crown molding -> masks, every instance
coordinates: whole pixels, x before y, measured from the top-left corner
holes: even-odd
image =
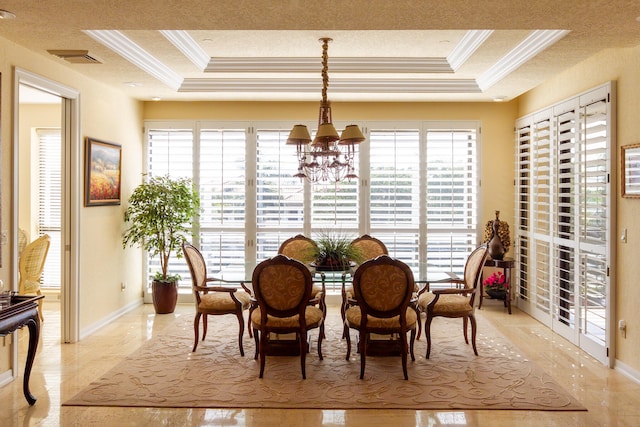
[[[162,82],[167,86],[175,90],[179,88],[182,82],[183,78],[137,44],[127,37],[122,32],[115,30],[83,30],[83,32],[92,38],[120,55],[149,74]]]
[[[447,56],[447,60],[454,71],[460,68],[468,59],[487,39],[494,31],[492,30],[469,30],[451,53]]]
[[[168,40],[193,63],[201,70],[205,69],[209,63],[210,59],[209,56],[194,39],[190,36],[188,32],[183,30],[160,30],[160,33]]]
[[[391,81],[387,79],[333,79],[330,84],[330,90],[334,93],[479,93],[481,91],[474,79],[395,79]],[[303,78],[295,79],[271,79],[255,78],[249,79],[227,78],[186,78],[177,92],[260,92],[264,93],[275,92],[318,92],[323,88],[320,79],[307,79]]]
[[[484,91],[492,86],[515,70],[542,51],[546,49],[568,34],[569,30],[534,30],[525,39],[488,69],[477,79],[480,88]]]

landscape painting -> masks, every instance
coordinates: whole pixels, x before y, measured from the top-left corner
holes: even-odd
[[[120,205],[120,199],[121,154],[121,145],[103,141],[87,137],[86,142],[86,156],[85,167],[86,171],[85,184],[85,206],[110,205]]]

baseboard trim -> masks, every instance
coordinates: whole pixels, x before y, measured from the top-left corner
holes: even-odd
[[[640,372],[632,368],[628,365],[616,359],[615,362],[614,369],[640,385]]]
[[[81,340],[89,336],[112,322],[116,319],[127,313],[132,310],[142,305],[144,300],[138,299],[123,307],[97,322],[96,322],[81,330],[80,335]]]

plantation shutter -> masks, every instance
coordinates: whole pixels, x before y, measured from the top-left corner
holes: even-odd
[[[193,178],[193,162],[194,130],[187,128],[160,128],[147,130],[147,138],[148,172],[150,176],[161,176],[168,175],[173,178]],[[184,259],[178,259],[176,254],[172,254],[169,263],[171,274],[179,274],[183,279],[178,283],[181,288],[191,288],[189,269]],[[160,262],[159,257],[148,258],[148,273],[150,278],[160,269]]]
[[[389,250],[391,255],[415,267],[420,264],[419,253],[416,249],[419,243],[420,223],[421,216],[420,207],[420,134],[418,129],[372,129],[369,138],[370,142],[369,171],[370,192],[368,209],[371,233],[384,242]]]
[[[478,238],[477,210],[478,196],[478,146],[476,129],[461,130],[457,129],[428,129],[426,135],[426,195],[427,199],[426,210],[427,264],[434,267],[432,271],[452,271],[462,274],[467,257],[477,244]]]
[[[198,188],[201,204],[200,209],[198,243],[211,275],[225,266],[235,265],[240,266],[244,265],[245,255],[245,202],[246,198],[245,189],[246,170],[245,165],[246,129],[212,129],[207,126],[199,131],[199,149],[194,162],[197,166],[194,172],[198,179]]]
[[[517,291],[522,300],[528,301],[530,297],[529,293],[530,289],[529,275],[530,265],[529,249],[530,247],[530,211],[531,183],[531,125],[520,125],[516,134],[517,155],[516,162],[516,215],[515,256],[516,260],[520,266],[517,279],[518,286]]]

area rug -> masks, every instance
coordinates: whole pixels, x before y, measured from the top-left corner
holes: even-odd
[[[464,343],[461,320],[435,319],[432,328],[432,352],[430,360],[425,358],[426,344],[424,337],[415,344],[416,361],[408,363],[409,381],[403,379],[400,357],[387,356],[367,357],[365,379],[360,380],[360,356],[353,350],[351,360],[345,360],[346,342],[341,337],[342,332],[339,314],[330,312],[323,348],[324,360],[319,360],[316,349],[317,331],[312,332],[312,348],[307,357],[306,380],[301,377],[299,357],[287,356],[272,356],[267,358],[264,379],[258,379],[259,362],[254,359],[254,341],[244,334],[245,357],[240,356],[237,344],[237,322],[233,316],[210,316],[208,338],[200,343],[196,352],[192,354],[193,337],[192,319],[182,316],[166,329],[63,405],[68,406],[167,407],[176,408],[307,408],[340,409],[374,408],[383,409],[480,409],[564,411],[587,410],[548,375],[514,348],[504,336],[485,323],[481,324],[477,340],[479,356],[474,355],[471,346]],[[351,338],[355,344],[355,330]]]

